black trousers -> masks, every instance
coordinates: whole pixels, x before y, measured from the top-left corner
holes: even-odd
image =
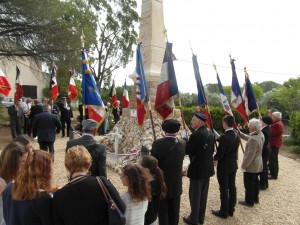
[[[236,171],[229,173],[226,172],[225,168],[218,168],[217,171],[217,177],[219,185],[220,195],[221,206],[220,209],[221,212],[226,214],[229,212],[233,213],[235,211],[235,207],[237,200],[236,186],[235,182],[236,178]]]
[[[190,215],[190,219],[191,223],[195,224],[202,223],[204,222],[207,200],[209,185],[210,178],[205,178],[207,179],[190,179],[189,196],[191,211]]]
[[[18,124],[10,124],[11,131],[12,137],[13,139],[22,134],[21,131],[21,126]]]
[[[158,216],[159,220],[159,224],[172,225],[178,225],[179,221],[180,207],[180,202],[181,196],[177,196],[179,197],[171,198],[166,198],[162,200],[161,199],[160,206]]]
[[[279,166],[278,158],[279,148],[273,147],[271,147],[271,152],[269,156],[269,163],[270,175],[275,179],[277,179],[278,176]]]
[[[251,205],[253,205],[255,201],[259,201],[259,186],[258,173],[252,173],[244,172],[244,179],[245,197],[245,202]]]
[[[54,142],[39,142],[40,150],[43,150],[48,152],[49,150],[49,153],[54,154]]]
[[[71,120],[70,118],[68,119],[61,119],[62,131],[62,136],[65,136],[65,127],[66,127],[65,125],[67,124],[67,130],[66,134],[67,132],[67,137],[69,137],[69,132],[71,125]]]
[[[268,165],[267,165],[269,157],[269,154],[263,154],[262,156],[263,166],[263,170],[259,175],[259,177],[260,187],[264,188],[268,188]]]

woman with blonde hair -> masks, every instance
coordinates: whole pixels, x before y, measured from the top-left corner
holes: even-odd
[[[135,164],[126,164],[122,169],[121,173],[120,178],[123,184],[123,186],[127,186],[127,191],[121,196],[126,206],[126,210],[125,214],[126,220],[126,224],[135,225],[144,225],[145,212],[147,211],[148,202],[151,198],[151,193],[150,188],[143,174],[142,170],[140,166]]]
[[[90,176],[89,171],[92,159],[90,154],[84,146],[75,146],[68,149],[65,155],[65,166],[69,173],[69,183],[59,190],[56,191],[54,195],[53,212],[55,225],[72,225],[95,224],[108,225],[108,205],[106,201],[96,177]],[[112,197],[119,208],[124,213],[125,209],[125,205],[121,199],[118,192],[110,181],[104,177],[100,177]]]
[[[31,153],[29,153],[25,163],[15,180],[7,185],[3,193],[4,218],[7,225],[47,225],[53,224],[52,215],[52,197],[50,193],[51,188],[52,170],[52,160],[50,154],[39,150],[35,150]]]

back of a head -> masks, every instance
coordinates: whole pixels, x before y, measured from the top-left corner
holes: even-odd
[[[13,142],[18,142],[25,146],[29,144],[31,141],[28,135],[19,135],[15,138],[14,138]]]
[[[90,153],[88,151],[84,146],[78,145],[79,146],[75,146],[68,149],[65,155],[65,166],[68,171],[69,171],[70,175],[71,175],[76,172],[82,172],[88,170],[89,170],[92,160]]]
[[[130,194],[132,201],[133,201],[137,202],[146,200],[151,198],[151,195],[149,187],[143,174],[141,169],[139,165],[133,164],[126,164],[122,169],[123,174],[127,177],[128,185],[128,193]]]
[[[39,105],[40,101],[36,99],[34,101],[34,105]]]
[[[51,188],[52,168],[52,159],[51,155],[47,152],[39,150],[35,150],[29,154],[23,169],[19,173],[15,180],[12,190],[12,196],[14,200],[31,200],[39,197],[40,194],[38,190],[42,189],[48,192]]]
[[[46,104],[42,106],[43,112],[50,112],[51,110],[51,109],[50,105]]]
[[[234,123],[234,117],[230,115],[226,115],[223,119],[223,120],[227,125],[229,127],[233,127]]]
[[[257,118],[252,118],[251,120],[250,118],[249,124],[250,126],[250,124],[254,126],[257,132],[260,132],[262,127],[262,125],[260,121],[261,120],[255,119]]]
[[[0,177],[4,179],[7,183],[16,178],[17,175],[19,171],[20,163],[20,158],[25,154],[29,152],[21,143],[15,142],[11,142],[2,150],[0,158]]]

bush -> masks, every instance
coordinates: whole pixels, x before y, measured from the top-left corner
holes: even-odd
[[[289,124],[292,129],[292,137],[294,138],[296,143],[299,144],[300,144],[300,125],[299,127],[300,121],[300,112],[293,112],[290,117]]]

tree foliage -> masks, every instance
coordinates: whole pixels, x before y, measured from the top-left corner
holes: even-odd
[[[275,82],[271,81],[263,81],[265,82],[257,83],[259,82],[253,83],[256,85],[261,87],[263,91],[263,93],[265,93],[272,90],[277,88],[281,86],[281,85]]]
[[[0,55],[8,57],[20,56],[23,57],[25,56],[50,62],[60,59],[65,59],[77,54],[81,46],[79,38],[81,34],[82,30],[87,34],[86,40],[90,43],[95,43],[95,25],[96,17],[90,11],[88,7],[83,0],[67,1],[54,0],[48,1],[32,0],[28,1],[18,0],[0,1]]]
[[[137,35],[134,25],[139,20],[138,14],[135,10],[137,5],[135,0],[117,1],[93,0],[88,0],[89,4],[93,7],[93,11],[98,18],[97,25],[97,31],[98,35],[95,47],[97,53],[96,60],[97,69],[94,69],[96,75],[95,77],[98,87],[108,87],[110,84],[112,73],[117,69],[121,67],[125,67],[126,65],[133,55],[132,46],[135,43]]]

